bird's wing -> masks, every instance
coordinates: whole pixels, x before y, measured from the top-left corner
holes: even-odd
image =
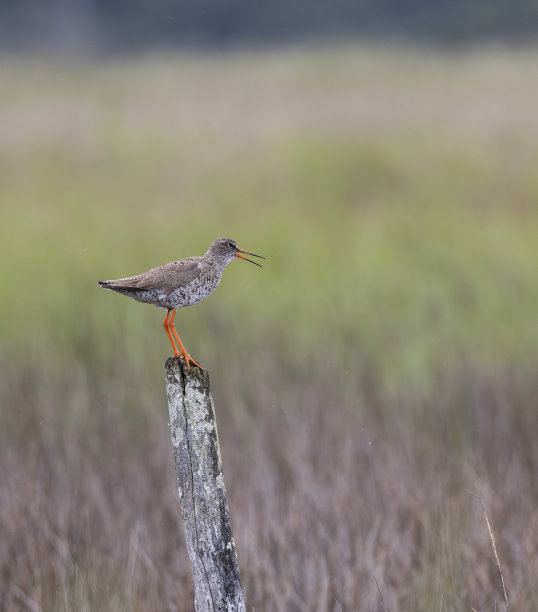
[[[192,257],[185,259],[168,263],[138,275],[106,282],[108,288],[115,289],[128,290],[158,290],[166,293],[176,288],[188,285],[200,272],[198,265],[201,259],[200,257]]]

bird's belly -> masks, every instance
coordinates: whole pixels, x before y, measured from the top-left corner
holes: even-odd
[[[177,288],[170,292],[166,301],[175,309],[182,307],[189,306],[197,303],[208,297],[216,288],[218,286],[218,282],[213,282],[208,279],[207,280],[198,282],[193,282],[186,286]]]

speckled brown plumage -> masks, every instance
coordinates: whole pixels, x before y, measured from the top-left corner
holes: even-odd
[[[211,245],[206,253],[200,257],[191,257],[162,265],[138,275],[114,280],[100,281],[99,285],[103,288],[112,290],[142,302],[166,309],[167,313],[163,324],[174,349],[174,356],[183,356],[190,368],[190,362],[200,367],[186,352],[175,329],[173,322],[177,309],[198,303],[209,296],[219,284],[224,270],[229,263],[238,257],[259,266],[256,262],[246,258],[242,254],[263,258],[262,256],[239,249],[233,239],[219,238]],[[172,333],[179,346],[179,351],[171,334]]]

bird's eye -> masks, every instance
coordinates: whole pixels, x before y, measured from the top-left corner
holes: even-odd
[[[235,249],[236,247],[236,246],[233,242],[229,242],[228,245],[228,247]]]

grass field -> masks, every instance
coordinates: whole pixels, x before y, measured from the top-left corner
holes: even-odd
[[[179,514],[168,431],[163,365],[170,348],[162,327],[163,312],[98,289],[97,280],[135,274],[160,263],[203,252],[217,236],[230,236],[244,248],[268,257],[263,271],[240,261],[229,267],[216,294],[195,308],[180,311],[175,322],[188,351],[211,372],[232,521],[249,611],[502,610],[504,599],[482,507],[465,489],[482,495],[495,535],[512,610],[538,610],[538,376],[538,82],[533,78],[538,52],[489,49],[450,54],[351,47],[221,55],[154,55],[92,64],[51,62],[34,58],[0,58],[0,251],[3,260],[0,288],[0,610],[192,610],[192,585]]]

